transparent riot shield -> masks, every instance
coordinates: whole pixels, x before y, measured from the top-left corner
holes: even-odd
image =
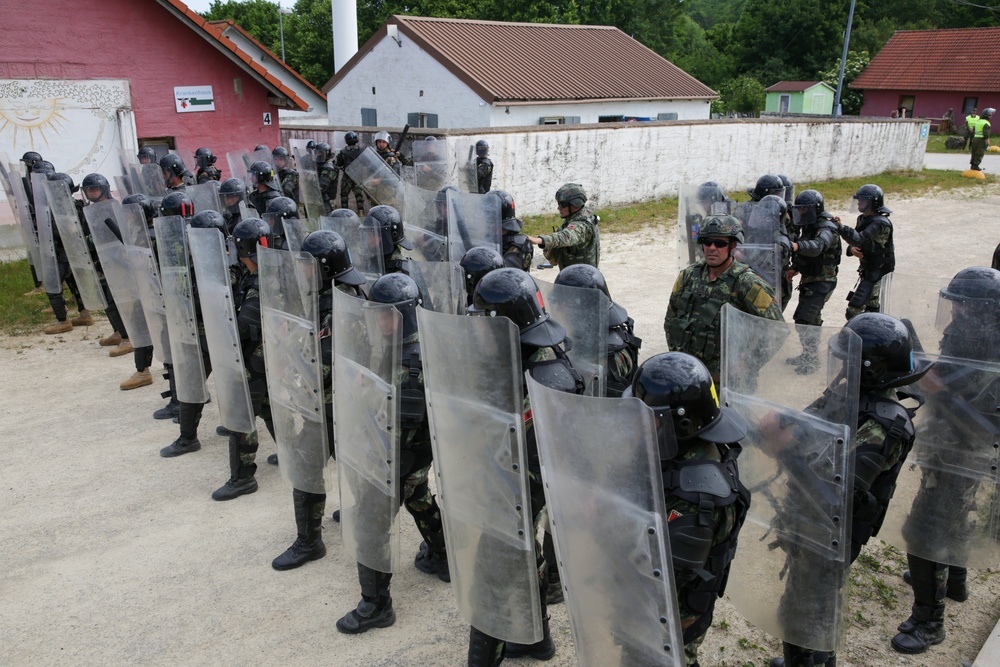
[[[918,436],[897,480],[896,492],[878,537],[906,552],[937,562],[967,567],[994,567],[1000,560],[1000,474],[1000,346],[1000,322],[989,269],[982,273],[954,279],[892,273],[891,288],[882,294],[882,310],[902,320],[913,336],[915,353],[934,361],[934,366],[917,383],[904,389],[926,400],[914,419]]]
[[[460,314],[464,311],[465,295],[462,270],[460,266],[452,262],[428,262],[411,259],[408,268],[410,277],[415,281],[420,289],[423,300],[422,306],[435,312],[453,314]]]
[[[220,198],[219,191],[221,183],[218,181],[211,180],[199,185],[187,186],[185,191],[191,199],[193,203],[195,213],[211,210],[221,213],[223,209],[220,205]]]
[[[99,275],[91,257],[83,229],[78,216],[76,204],[65,181],[45,181],[44,184],[51,214],[56,226],[83,301],[80,307],[92,310],[102,310],[108,306],[101,288]]]
[[[101,263],[102,270],[127,331],[133,347],[155,346],[145,316],[136,279],[133,273],[128,255],[127,236],[123,230],[121,205],[114,200],[88,205],[83,209],[91,235]]]
[[[449,190],[447,194],[447,216],[450,260],[459,263],[468,250],[477,246],[485,246],[501,252],[501,219],[500,200],[497,196],[489,194],[472,194]]]
[[[362,228],[360,220],[356,215],[349,217],[331,217],[325,216],[320,219],[321,228],[337,232],[343,239],[349,250],[354,268],[364,276],[367,282],[371,284],[384,274],[384,256],[379,233],[369,228]]]
[[[535,280],[543,297],[547,311],[554,320],[566,328],[569,340],[568,355],[574,367],[584,379],[586,395],[605,397],[608,352],[607,345],[610,301],[600,290],[552,284],[539,280]]]
[[[298,161],[300,155],[305,155],[308,151],[307,146],[310,140],[306,139],[292,138],[288,140],[288,149],[290,154],[294,157],[296,161],[295,165],[297,169],[301,169],[301,165]]]
[[[129,164],[129,170],[130,182],[134,191],[143,193],[152,198],[162,198],[166,193],[166,189],[161,170],[157,164]]]
[[[155,218],[154,223],[163,299],[167,321],[173,368],[172,372],[176,377],[177,400],[186,403],[207,403],[208,393],[205,384],[206,378],[199,338],[197,311],[198,305],[190,264],[185,229],[188,221],[179,216]]]
[[[318,319],[319,274],[315,258],[308,254],[262,248],[258,251],[260,279],[261,310],[268,389],[282,475],[293,488],[311,493],[326,493],[331,489],[334,476],[327,433],[323,361],[320,348],[320,336],[331,332],[320,333]]]
[[[448,178],[448,163],[446,151],[447,147],[445,141],[427,138],[422,141],[414,141],[412,145],[412,159],[414,167],[414,184],[419,187],[430,190],[437,191],[447,184]]]
[[[226,154],[226,159],[229,170],[232,177],[239,178],[245,182],[249,183],[247,176],[250,166],[254,160],[253,152],[248,150],[241,150],[231,151]]]
[[[741,478],[753,497],[727,587],[727,595],[744,617],[761,629],[792,644],[825,651],[835,651],[842,631],[850,560],[851,484],[853,477],[853,429],[857,418],[861,341],[851,330],[803,326],[757,318],[727,306],[723,311],[722,400],[746,419],[750,426],[740,459]],[[814,347],[817,354],[813,372],[802,374],[784,360],[799,350],[801,340]]]
[[[396,572],[399,566],[400,449],[399,372],[401,365],[402,319],[393,306],[365,301],[334,289],[334,387],[335,430],[341,509],[341,532],[345,548],[359,563],[382,572]]]
[[[771,286],[776,301],[780,304],[781,298],[781,284],[783,265],[783,258],[781,246],[776,244],[767,245],[737,244],[734,254],[737,260],[748,265]]]
[[[709,197],[705,196],[701,186],[690,184],[684,184],[680,186],[678,197],[678,262],[681,267],[689,265],[704,257],[703,249],[697,242],[698,234],[702,221],[710,215],[731,214],[731,201],[711,201]]]
[[[31,179],[33,200],[39,245],[40,259],[40,271],[38,275],[42,280],[47,294],[61,294],[63,287],[55,251],[52,223],[44,184],[48,182],[45,174],[32,174]]]
[[[306,211],[307,217],[318,220],[322,216],[326,214],[326,208],[324,203],[322,191],[320,187],[318,167],[312,156],[305,152],[296,152],[296,159],[299,166],[299,199]]]
[[[784,233],[782,226],[780,205],[775,201],[766,199],[759,202],[748,202],[738,204],[736,208],[737,217],[741,220],[744,231],[744,243],[751,245],[773,245]]]
[[[24,183],[18,175],[17,164],[10,164],[11,177],[9,183],[13,196],[11,200],[15,206],[15,212],[20,224],[21,234],[28,252],[29,261],[39,275],[41,274],[41,267],[40,248],[37,229],[32,218],[32,209],[29,198],[25,189]]]
[[[142,310],[157,359],[166,364],[171,363],[169,336],[158,263],[155,251],[155,235],[152,229],[148,226],[143,209],[137,204],[121,205],[119,220],[129,263],[140,298]],[[116,297],[116,303],[122,308]]]
[[[507,318],[466,317],[441,314],[419,308],[417,314],[439,502],[442,508],[452,588],[465,621],[491,636],[520,643],[533,643],[542,639],[541,613],[527,470],[518,328]],[[478,363],[458,365],[454,360],[474,358]]]
[[[233,432],[250,434],[255,428],[255,420],[246,374],[233,297],[224,238],[216,229],[198,229],[189,227],[187,231],[192,263],[196,277],[206,340],[211,361],[222,425]]]
[[[287,249],[293,252],[298,252],[302,250],[302,245],[305,238],[310,232],[303,220],[292,218],[281,219],[281,225],[284,232]]]
[[[446,215],[447,211],[446,202],[438,203],[438,192],[424,189],[408,183],[403,183],[403,207],[398,209],[405,224],[435,233],[442,236],[446,236],[448,232],[447,220]]]
[[[553,533],[560,572],[580,665],[686,665],[669,540],[656,425],[652,411],[638,398],[610,399],[579,396],[547,388],[528,376],[527,380],[545,488],[546,504]]]
[[[400,178],[377,153],[370,145],[346,168],[347,175],[364,190],[378,204],[394,206],[397,210],[404,211],[404,185]]]
[[[135,192],[127,175],[122,175],[120,176],[114,176],[113,180],[115,184],[115,190],[119,197],[123,199],[127,196],[134,194]]]

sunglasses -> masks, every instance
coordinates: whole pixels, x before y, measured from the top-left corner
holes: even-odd
[[[713,247],[718,248],[723,248],[728,247],[730,243],[729,239],[707,239],[699,239],[698,242],[700,245]]]
[[[557,206],[560,208],[568,208],[570,207],[570,203],[568,202],[557,202]]]

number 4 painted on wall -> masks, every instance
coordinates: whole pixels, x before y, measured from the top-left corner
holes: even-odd
[[[270,126],[272,123],[272,116],[271,112],[267,112],[263,113],[263,124],[266,126]]]

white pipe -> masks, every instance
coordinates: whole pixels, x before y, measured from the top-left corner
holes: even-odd
[[[338,71],[358,52],[358,36],[357,7],[356,0],[332,0],[332,19],[334,46],[334,72]]]

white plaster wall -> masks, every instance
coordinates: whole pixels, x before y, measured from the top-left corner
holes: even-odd
[[[454,161],[453,182],[462,183],[461,170],[468,163],[469,147],[479,138],[487,139],[495,169],[492,187],[509,191],[515,198],[520,216],[553,212],[554,193],[565,181],[582,183],[595,207],[614,206],[674,196],[682,184],[715,180],[728,190],[751,187],[762,173],[785,173],[798,183],[877,174],[892,169],[922,170],[926,142],[926,123],[893,121],[771,120],[760,119],[743,121],[726,120],[682,123],[645,123],[547,127],[530,130],[491,132],[487,129],[465,135],[452,132],[446,137]]]
[[[443,128],[489,126],[491,109],[479,96],[404,35],[400,35],[401,47],[390,36],[383,39],[328,93],[330,125],[357,126],[361,124],[361,108],[376,108],[378,126],[401,127],[407,122],[407,114],[417,112],[438,114],[439,126]]]
[[[579,116],[581,124],[598,123],[600,116],[615,115],[656,118],[659,113],[678,113],[677,120],[707,120],[710,116],[710,102],[701,100],[675,100],[671,101],[616,101],[572,104],[522,105],[508,106],[498,103],[492,110],[490,127],[538,125],[542,116]]]

